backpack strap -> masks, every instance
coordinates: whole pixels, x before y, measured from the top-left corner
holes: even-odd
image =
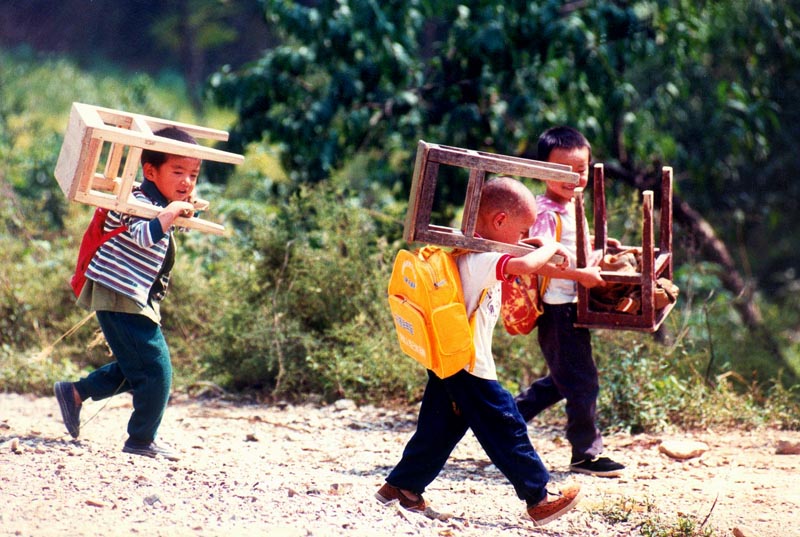
[[[474,339],[476,314],[481,303],[489,291],[484,288],[481,293],[476,303],[476,307],[472,312],[468,312],[468,317],[471,335]],[[461,256],[472,252],[471,250],[460,248],[454,248],[451,252],[451,256],[456,259]],[[474,351],[468,366],[468,371],[470,372],[474,371],[476,359]]]
[[[549,285],[550,277],[541,277],[539,283],[539,293],[540,301],[543,302],[543,298],[546,291]],[[562,233],[562,220],[560,214],[554,211],[555,220],[556,224],[556,233],[555,238],[556,242],[560,242]]]

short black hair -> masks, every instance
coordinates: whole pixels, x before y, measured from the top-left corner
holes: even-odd
[[[568,149],[588,148],[590,159],[592,150],[589,142],[581,132],[571,127],[565,126],[559,126],[548,129],[539,136],[537,148],[537,158],[543,161],[547,161],[553,149],[559,148]]]
[[[167,127],[152,133],[158,136],[163,137],[186,143],[197,144],[197,140],[184,131],[176,127]],[[146,164],[150,164],[158,168],[167,160],[169,153],[150,150],[143,150],[141,157],[141,161],[142,165]]]

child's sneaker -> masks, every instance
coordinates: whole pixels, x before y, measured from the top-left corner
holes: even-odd
[[[170,447],[164,444],[158,444],[154,441],[148,444],[137,444],[129,440],[124,443],[122,451],[126,453],[150,457],[153,458],[160,456],[172,461],[176,461],[180,460],[180,455]]]
[[[66,382],[56,382],[54,385],[54,393],[60,408],[63,421],[70,435],[76,439],[79,435],[80,427],[80,417],[81,405],[75,402],[74,387],[72,383]]]
[[[600,477],[619,477],[625,468],[625,466],[606,457],[579,460],[571,462],[570,467],[571,471]]]
[[[427,505],[422,495],[417,494],[415,499],[407,492],[386,482],[375,494],[376,499],[385,505],[395,501],[399,501],[400,506],[410,511],[417,512],[425,512]]]
[[[572,509],[576,506],[580,499],[581,493],[579,484],[570,484],[553,493],[547,491],[545,498],[538,503],[528,507],[527,512],[529,516],[537,526],[542,526],[558,518]]]

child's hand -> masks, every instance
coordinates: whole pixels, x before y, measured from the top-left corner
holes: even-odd
[[[564,270],[575,264],[574,261],[567,250],[559,243],[555,243],[556,249],[556,254],[550,259],[554,261],[552,264],[558,268]]]
[[[173,224],[176,218],[181,217],[193,217],[195,210],[193,204],[187,201],[172,201],[159,213],[158,218],[162,226],[162,230],[166,232]]]
[[[604,286],[605,282],[600,275],[601,270],[599,266],[585,267],[577,270],[576,281],[587,288],[600,287]]]
[[[165,208],[163,212],[170,212],[175,214],[175,217],[181,216],[184,217],[189,217],[193,216],[195,209],[193,203],[186,201],[173,201]]]

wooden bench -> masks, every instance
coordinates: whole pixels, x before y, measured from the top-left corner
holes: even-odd
[[[195,158],[239,165],[244,160],[242,156],[200,145],[186,143],[158,136],[153,132],[166,127],[176,127],[196,138],[225,141],[228,137],[228,132],[80,103],[73,103],[66,132],[54,174],[65,196],[70,200],[145,218],[155,218],[162,208],[137,200],[130,192],[140,183],[136,182],[142,151],[146,149]],[[223,234],[224,226],[196,217],[178,217],[175,225],[215,234]],[[209,203],[200,199],[194,204],[198,210],[205,210]]]
[[[639,313],[623,313],[611,311],[600,311],[592,306],[589,289],[578,284],[578,308],[576,325],[582,327],[656,332],[674,306],[673,302],[660,309],[655,308],[656,280],[663,277],[672,280],[673,276],[672,231],[672,203],[673,169],[665,166],[662,170],[659,244],[655,245],[654,230],[653,191],[643,192],[642,219],[642,239],[641,252],[641,272],[637,273],[602,271],[601,275],[606,282],[627,284],[641,292],[641,307]],[[631,248],[631,246],[612,247],[608,245],[606,204],[604,185],[604,166],[596,163],[593,170],[594,212],[594,250],[602,250],[603,254],[620,252]],[[583,192],[576,189],[577,241],[577,266],[586,267],[590,252],[585,240],[586,234]]]

